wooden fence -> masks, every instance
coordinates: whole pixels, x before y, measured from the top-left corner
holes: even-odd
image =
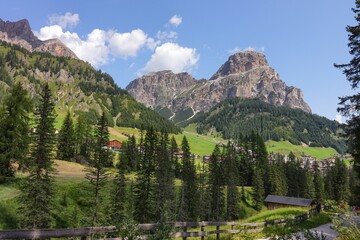
[[[214,235],[216,234],[216,238],[220,240],[220,234],[252,233],[261,232],[266,227],[270,225],[285,224],[290,221],[301,222],[307,219],[316,212],[316,209],[312,209],[307,212],[296,216],[292,218],[273,220],[264,222],[254,223],[222,222],[178,222],[168,223],[167,225],[173,227],[171,228],[177,232],[172,232],[172,237],[177,238],[181,238],[185,240],[189,237],[201,237],[203,240],[205,236]],[[43,229],[21,230],[6,230],[0,231],[0,239],[35,239],[56,238],[79,237],[82,239],[86,239],[95,234],[100,233],[104,234],[109,233],[114,233],[118,230],[113,226],[107,226],[103,227],[82,228],[70,229]],[[155,233],[156,229],[160,227],[160,224],[139,224],[138,226],[144,233],[141,239],[146,239],[151,235]],[[206,227],[215,227],[215,230],[204,231]],[[122,238],[106,238],[109,240],[119,240]],[[200,228],[200,231],[192,231],[196,228]],[[222,227],[226,227],[231,229],[219,229]]]

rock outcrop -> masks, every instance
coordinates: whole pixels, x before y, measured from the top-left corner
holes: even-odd
[[[175,112],[189,108],[193,109],[194,113],[202,111],[206,112],[214,105],[226,99],[237,97],[250,98],[257,98],[265,102],[278,106],[286,106],[292,108],[299,108],[306,112],[311,112],[310,108],[303,98],[303,94],[301,90],[297,88],[287,86],[280,78],[277,72],[269,66],[264,54],[256,51],[245,51],[234,54],[230,57],[209,80],[195,80],[192,76],[187,73],[174,74],[170,71],[165,71],[150,73],[134,80],[128,85],[126,89],[135,99],[149,107],[155,108],[160,107],[166,107]]]
[[[77,59],[76,55],[58,39],[52,39],[44,41],[39,40],[33,33],[30,26],[28,21],[25,19],[20,20],[16,22],[4,21],[0,18],[0,40],[8,42],[14,44],[19,45],[29,51],[49,52],[51,54],[57,56],[63,56]]]

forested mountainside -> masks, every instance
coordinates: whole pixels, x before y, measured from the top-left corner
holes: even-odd
[[[278,141],[283,140],[287,140],[296,145],[305,144],[310,146],[331,147],[335,148],[339,152],[345,152],[347,149],[345,139],[341,136],[344,131],[344,126],[335,121],[313,114],[307,113],[299,109],[293,109],[285,107],[277,107],[256,99],[250,99],[232,98],[224,101],[216,105],[208,112],[193,121],[197,124],[197,131],[200,133],[206,133],[215,128],[217,131],[222,132],[223,138],[236,138],[242,135],[250,135],[253,131],[258,133],[266,140],[273,140]]]
[[[158,130],[163,129],[169,132],[178,132],[181,130],[171,122],[152,110],[139,103],[125,91],[119,88],[114,81],[111,76],[93,68],[90,64],[77,59],[66,57],[57,57],[45,52],[31,52],[17,45],[12,45],[2,41],[0,43],[0,104],[2,101],[8,88],[16,82],[21,82],[36,103],[42,85],[47,81],[56,99],[56,112],[60,118],[64,116],[66,112],[70,111],[75,115],[85,115],[92,123],[96,123],[103,110],[110,126],[118,126],[142,128],[147,128],[151,126]]]

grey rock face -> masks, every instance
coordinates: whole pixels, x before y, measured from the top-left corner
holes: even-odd
[[[39,40],[33,33],[29,24],[28,20],[24,19],[20,20],[16,22],[4,21],[0,19],[0,40],[2,40],[10,43],[19,45],[24,48],[30,51],[48,52],[56,56],[62,56],[69,57],[77,59],[77,56],[58,39],[52,39],[44,41]]]
[[[149,107],[167,107],[174,112],[188,108],[192,108],[194,112],[207,111],[213,106],[223,100],[235,97],[252,98],[257,98],[265,102],[278,106],[286,106],[292,108],[299,108],[307,112],[311,112],[310,108],[303,98],[303,95],[300,89],[287,86],[280,78],[278,74],[269,66],[264,54],[253,51],[245,51],[234,54],[230,57],[209,80],[195,80],[192,76],[187,73],[174,74],[170,71],[164,71],[147,74],[139,78],[132,81],[126,88],[135,99]]]

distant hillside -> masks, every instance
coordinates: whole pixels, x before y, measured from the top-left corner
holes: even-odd
[[[50,85],[56,100],[56,110],[60,120],[69,109],[75,116],[84,115],[95,124],[102,111],[104,111],[110,126],[141,127],[148,127],[152,126],[159,130],[163,128],[170,132],[178,132],[181,130],[171,122],[152,110],[139,103],[125,91],[119,88],[115,83],[111,76],[96,70],[89,64],[83,61],[68,57],[57,57],[50,54],[51,53],[30,52],[20,46],[14,45],[4,42],[0,42],[0,104],[5,94],[7,88],[17,82],[22,82],[33,98],[36,101],[42,85],[46,82]]]
[[[206,133],[214,129],[219,132],[222,132],[223,137],[227,139],[232,138],[236,138],[242,135],[248,135],[253,131],[257,132],[262,135],[265,140],[273,140],[277,141],[286,140],[296,145],[304,144],[315,147],[331,147],[340,152],[346,152],[346,145],[345,140],[340,136],[343,131],[343,126],[336,122],[314,114],[307,113],[299,109],[292,109],[285,107],[277,107],[255,99],[247,99],[233,98],[222,102],[213,107],[211,110],[193,121],[197,124],[197,131],[200,133]]]

